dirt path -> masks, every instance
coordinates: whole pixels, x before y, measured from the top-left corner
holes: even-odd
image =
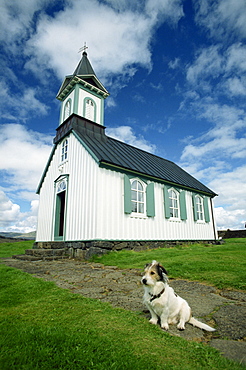
[[[55,282],[59,287],[67,289],[87,297],[98,299],[104,302],[108,302],[115,306],[130,310],[141,311],[145,314],[147,319],[149,317],[142,302],[143,293],[143,289],[140,282],[142,270],[134,269],[126,269],[122,270],[115,267],[69,259],[54,261],[39,261],[33,262],[10,259],[3,259],[2,262],[9,266],[20,269],[35,276],[36,277]],[[212,333],[208,333],[187,324],[185,331],[179,331],[173,326],[169,329],[170,334],[179,336],[189,340],[194,340],[208,343],[222,352],[226,357],[240,362],[246,364],[246,293],[226,290],[222,291],[210,286],[194,282],[182,280],[170,280],[170,284],[178,294],[188,301],[194,316],[211,325],[216,327],[216,332]]]

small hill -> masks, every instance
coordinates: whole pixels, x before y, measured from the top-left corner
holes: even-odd
[[[23,240],[35,240],[36,236],[36,231],[31,231],[33,232],[26,233],[8,232],[0,232],[0,243],[3,242],[13,242]]]

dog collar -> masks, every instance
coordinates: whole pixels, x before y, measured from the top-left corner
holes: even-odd
[[[162,297],[160,296],[164,293],[165,289],[164,287],[163,289],[159,294],[155,295],[154,295],[150,293],[149,294],[151,297],[150,302],[151,302],[156,299]]]

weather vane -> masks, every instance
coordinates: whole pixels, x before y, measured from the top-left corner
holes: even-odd
[[[80,48],[78,52],[85,52],[87,48],[88,49],[87,45],[86,47],[86,42],[84,42],[84,46]]]

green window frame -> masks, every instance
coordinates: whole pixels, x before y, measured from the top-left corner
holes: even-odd
[[[132,213],[144,216],[145,214],[149,217],[155,217],[155,204],[154,187],[154,183],[148,183],[145,187],[144,181],[138,178],[131,178],[124,173],[124,214],[130,214]]]
[[[164,209],[165,217],[166,219],[170,219],[170,218],[179,220],[180,219],[183,221],[187,220],[186,196],[186,192],[183,190],[164,185]]]
[[[210,222],[210,216],[209,211],[208,198],[207,196],[203,196],[199,194],[193,194],[192,198],[193,200],[193,209],[194,221],[200,221]]]

